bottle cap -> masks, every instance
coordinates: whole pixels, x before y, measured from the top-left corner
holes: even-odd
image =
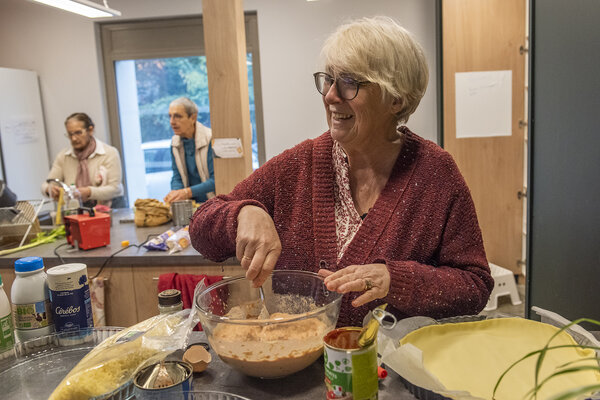
[[[168,289],[163,291],[158,294],[158,301],[160,306],[168,306],[177,304],[181,302],[181,291],[174,289]]]
[[[16,272],[30,272],[45,268],[44,267],[43,260],[41,257],[24,257],[16,260],[14,265]]]

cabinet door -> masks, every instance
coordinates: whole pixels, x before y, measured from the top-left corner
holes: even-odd
[[[526,0],[444,0],[442,4],[443,36],[444,148],[450,152],[456,161],[471,191],[482,232],[488,260],[518,274],[522,272],[519,262],[522,258],[523,220],[524,201],[519,194],[524,185],[524,131],[519,121],[524,120],[525,78],[525,56],[519,46],[525,46]],[[456,138],[456,100],[455,73],[512,70],[511,136]]]
[[[104,302],[105,306],[106,326],[113,326],[128,327],[138,322],[133,278],[132,267],[128,266],[108,266],[102,273],[102,277],[105,278],[105,298]],[[99,268],[95,267],[88,267],[88,276],[92,277],[97,273]]]

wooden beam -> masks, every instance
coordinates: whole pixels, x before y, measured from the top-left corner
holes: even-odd
[[[202,5],[209,94],[211,126],[214,139],[225,138],[240,138],[243,146],[243,158],[215,158],[214,165],[216,193],[221,194],[229,193],[236,184],[248,176],[252,171],[252,153],[251,144],[252,138],[249,105],[243,2],[242,0],[203,0]]]

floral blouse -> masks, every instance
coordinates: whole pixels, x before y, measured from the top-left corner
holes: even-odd
[[[335,172],[335,183],[334,187],[336,230],[337,242],[337,261],[341,259],[345,251],[362,224],[362,219],[355,207],[350,189],[349,174],[349,165],[346,154],[338,142],[334,142],[333,149],[333,164]]]

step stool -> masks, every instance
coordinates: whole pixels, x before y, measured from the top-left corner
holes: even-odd
[[[492,276],[495,282],[494,287],[484,311],[491,311],[497,309],[498,297],[506,295],[510,295],[512,305],[518,305],[522,303],[519,296],[515,280],[514,275],[510,270],[501,267],[492,263],[489,263]]]

